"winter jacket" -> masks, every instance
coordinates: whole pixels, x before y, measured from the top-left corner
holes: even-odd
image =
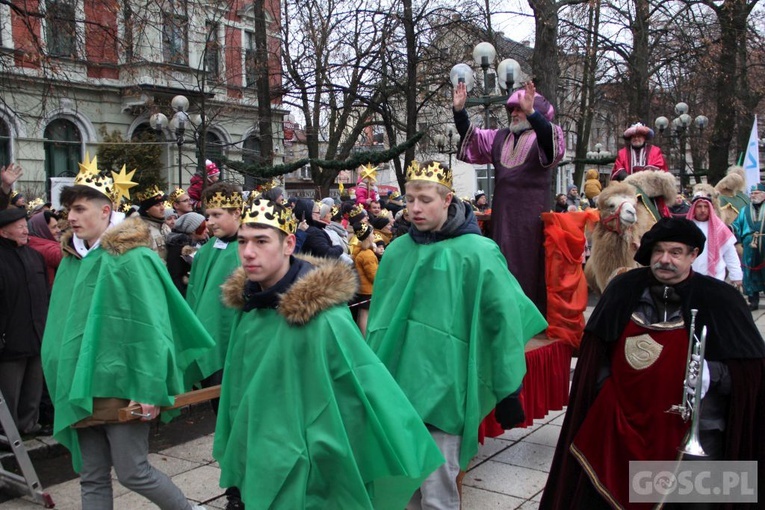
[[[48,311],[49,293],[45,262],[42,255],[28,246],[19,246],[13,241],[0,238],[0,360],[7,361],[39,355]]]
[[[42,255],[46,266],[47,278],[49,286],[53,286],[56,270],[60,264],[63,257],[63,253],[59,242],[30,235],[29,237],[28,246]]]
[[[600,194],[602,190],[602,185],[599,180],[599,175],[597,169],[589,169],[586,173],[586,178],[584,186],[584,192],[586,197],[591,200],[596,196]]]
[[[355,259],[355,264],[359,277],[360,283],[358,293],[362,295],[372,295],[373,285],[377,271],[379,262],[373,250],[369,249],[364,249],[358,253]]]

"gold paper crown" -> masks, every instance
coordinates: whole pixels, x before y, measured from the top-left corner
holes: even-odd
[[[275,203],[265,199],[257,198],[242,208],[241,224],[254,223],[269,226],[280,230],[288,234],[295,234],[297,227],[297,222],[289,209],[283,208],[277,208]]]
[[[383,242],[384,244],[384,239],[381,234],[379,234],[376,230],[373,234],[373,239],[375,243]]]
[[[364,209],[360,204],[356,204],[349,212],[349,218],[354,218],[364,213]]]
[[[130,212],[131,212],[132,206],[133,205],[129,202],[131,201],[124,200],[118,207],[118,211],[123,213],[126,214]]]
[[[412,161],[406,172],[406,178],[407,182],[414,181],[423,181],[441,184],[451,189],[452,185],[452,173],[451,169],[446,168],[436,161],[431,162],[427,167],[423,167],[416,161]]]
[[[168,198],[168,200],[171,204],[178,200],[182,195],[186,194],[186,191],[182,188],[176,188],[175,190],[171,192]]]
[[[206,200],[205,205],[206,209],[216,208],[229,209],[242,209],[244,203],[243,196],[239,191],[232,192],[230,196],[225,195],[222,191],[218,191]]]
[[[331,209],[331,214],[332,218],[336,217],[339,214],[340,210],[339,206],[338,205],[334,205]]]
[[[10,199],[12,199],[19,195],[19,192],[16,190],[12,190],[10,197]]]
[[[80,185],[89,187],[96,190],[106,196],[112,203],[117,203],[121,196],[121,192],[116,189],[112,178],[100,173],[97,166],[97,155],[90,159],[89,154],[87,151],[83,162],[79,163],[79,171],[74,181],[74,185]]]
[[[135,197],[138,202],[142,202],[154,198],[158,198],[166,196],[159,188],[156,184],[151,187],[136,193]]]
[[[27,210],[30,211],[34,210],[37,207],[42,206],[46,203],[41,199],[43,198],[38,198],[31,200],[27,205]]]
[[[388,218],[388,219],[392,218],[392,215],[390,210],[386,209],[382,209],[378,215],[377,216],[378,218],[382,217],[383,218]]]

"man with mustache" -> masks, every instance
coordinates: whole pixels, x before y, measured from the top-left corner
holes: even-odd
[[[750,191],[750,203],[743,207],[731,226],[737,239],[743,247],[743,255],[742,260],[744,293],[748,296],[749,309],[753,311],[758,309],[760,292],[765,290],[765,249],[762,237],[765,230],[765,210],[762,206],[765,196],[765,184],[759,183]]]
[[[533,82],[528,82],[520,89],[512,93],[505,106],[511,118],[511,126],[501,129],[479,129],[472,124],[465,109],[467,91],[464,83],[460,83],[454,91],[453,100],[454,121],[462,141],[458,155],[458,160],[473,164],[493,164],[495,171],[495,188],[492,200],[492,236],[507,260],[508,268],[518,281],[525,295],[531,299],[544,316],[546,309],[546,294],[543,225],[540,214],[552,210],[550,190],[552,171],[561,160],[565,151],[565,139],[560,127],[552,123],[555,109],[541,94],[537,94]]]
[[[665,412],[678,403],[685,376],[692,309],[696,309],[695,332],[699,337],[702,326],[708,327],[701,379],[700,442],[709,460],[765,460],[765,444],[758,419],[765,415],[765,346],[740,293],[732,285],[694,272],[691,266],[704,249],[705,237],[694,223],[685,218],[663,218],[644,235],[634,260],[645,266],[618,276],[608,285],[585,328],[571,390],[569,404],[540,509],[637,508],[629,502],[629,461],[674,461],[689,426],[678,414]],[[763,470],[759,470],[758,482],[763,484]]]

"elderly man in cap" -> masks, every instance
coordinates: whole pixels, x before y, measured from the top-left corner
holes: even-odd
[[[540,508],[629,508],[629,461],[675,461],[690,425],[678,414],[665,412],[679,402],[689,361],[702,367],[702,377],[690,378],[691,389],[700,381],[701,406],[698,418],[700,443],[710,460],[765,460],[765,440],[761,432],[761,421],[765,414],[765,346],[740,293],[730,284],[694,272],[691,266],[704,249],[705,237],[692,221],[682,218],[662,218],[644,235],[634,260],[647,267],[632,270],[615,278],[606,289],[586,326],[571,390],[569,405]],[[704,359],[687,359],[692,323],[697,337],[705,326],[707,330]],[[762,485],[764,470],[760,469],[758,481]]]
[[[27,246],[29,236],[25,209],[11,207],[0,212],[0,389],[16,426],[21,434],[38,433],[41,427],[38,423],[39,406],[43,389],[43,376],[40,356],[41,344],[48,308],[48,285],[44,260],[40,254]]]
[[[560,127],[551,123],[555,112],[553,106],[541,95],[536,93],[534,84],[529,82],[510,96],[506,105],[512,119],[510,127],[502,129],[479,129],[471,124],[465,108],[467,92],[464,82],[455,88],[453,99],[454,120],[462,141],[457,159],[473,164],[494,164],[496,185],[492,201],[492,236],[507,260],[508,268],[518,280],[524,292],[544,315],[546,310],[545,264],[543,226],[540,214],[552,209],[550,190],[552,171],[562,158],[565,151],[565,138]]]
[[[658,146],[650,145],[646,143],[654,137],[654,131],[641,123],[635,123],[622,133],[627,145],[619,150],[611,175],[611,179],[620,181],[633,173],[644,170],[660,170],[669,171],[661,150]]]

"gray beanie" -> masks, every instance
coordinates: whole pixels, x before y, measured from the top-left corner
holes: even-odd
[[[336,205],[334,199],[333,199],[330,197],[326,197],[321,199],[321,203],[328,205],[330,208],[335,206]]]
[[[174,209],[170,208],[166,208],[164,211],[164,216],[165,220],[167,220],[173,217],[173,216],[178,217],[178,214]]]
[[[205,220],[203,215],[193,212],[189,212],[180,216],[176,222],[173,230],[188,234],[194,233]]]

